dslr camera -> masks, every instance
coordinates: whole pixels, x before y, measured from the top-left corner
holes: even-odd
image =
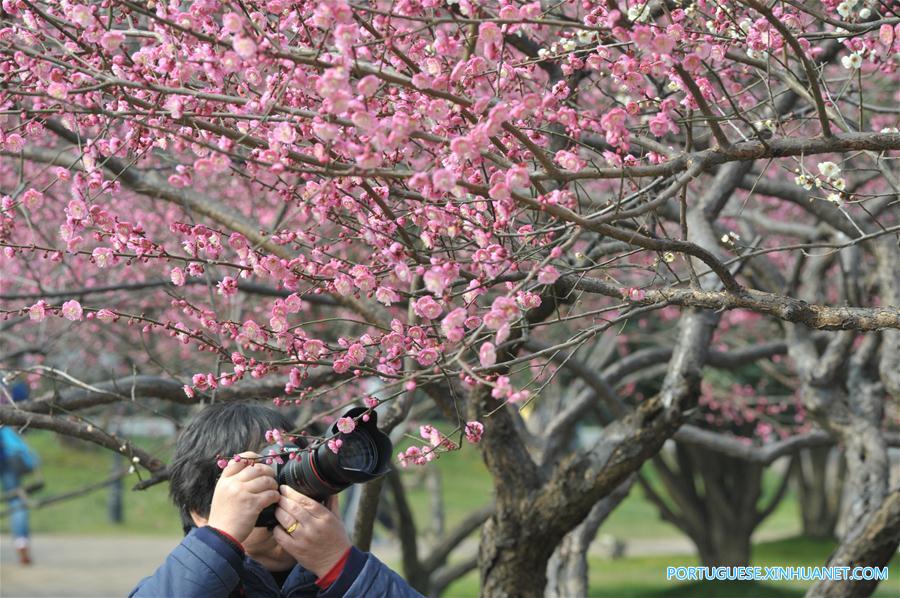
[[[341,440],[341,446],[336,454],[323,442],[315,448],[301,448],[295,444],[273,445],[266,446],[262,452],[262,457],[281,456],[283,463],[272,462],[279,486],[284,484],[301,493],[320,502],[356,483],[366,482],[381,476],[389,471],[389,463],[393,447],[390,438],[377,428],[377,413],[371,410],[366,422],[360,417],[368,409],[356,406],[342,415],[356,420],[356,427],[349,433],[340,432],[335,424],[331,427],[332,439]],[[276,505],[271,505],[260,513],[256,523],[257,527],[273,528],[278,523],[274,514]]]

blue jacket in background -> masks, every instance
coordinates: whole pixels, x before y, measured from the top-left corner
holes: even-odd
[[[9,425],[4,425],[0,427],[0,471],[6,471],[10,462],[14,458],[18,457],[30,471],[36,469],[39,464],[39,459],[31,450],[20,436]]]
[[[316,576],[298,565],[292,570],[281,588],[263,566],[243,554],[233,545],[207,526],[193,529],[169,555],[164,563],[153,575],[142,580],[129,596],[136,598],[223,598],[234,596],[253,598],[281,597],[288,598],[388,597],[395,598],[422,598],[419,594],[401,577],[372,555],[353,548],[341,574],[326,590],[321,590],[315,585]]]

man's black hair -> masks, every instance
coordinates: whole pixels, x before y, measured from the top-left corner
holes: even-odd
[[[215,403],[201,410],[183,430],[178,439],[173,459],[169,467],[170,475],[170,496],[180,512],[185,533],[194,526],[191,511],[208,518],[214,489],[221,471],[217,464],[217,455],[229,460],[233,455],[246,451],[257,451],[266,445],[265,431],[276,428],[286,432],[293,428],[292,423],[285,415],[271,408],[259,404],[239,402]]]

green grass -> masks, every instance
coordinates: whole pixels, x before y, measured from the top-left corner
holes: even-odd
[[[610,516],[603,526],[602,533],[625,539],[630,538],[669,538],[683,536],[682,532],[673,525],[662,520],[656,507],[645,498],[644,491],[639,485],[634,485],[629,496]],[[756,533],[765,536],[778,536],[801,535],[802,529],[799,507],[795,491],[792,484],[782,500],[771,515],[757,528]],[[771,496],[775,493],[781,477],[770,469],[763,474],[763,499],[760,504],[766,504]],[[647,464],[641,472],[655,488],[659,489],[654,468]]]
[[[492,499],[492,485],[490,477],[478,451],[469,446],[465,446],[460,450],[442,454],[436,462],[442,476],[443,504],[447,529],[451,529],[471,512],[489,503]],[[426,471],[424,467],[411,466],[401,472],[413,514],[419,526],[427,525],[431,507],[430,493],[425,482]]]
[[[613,561],[595,557],[589,557],[589,596],[593,598],[612,598],[651,597],[664,598],[701,597],[732,598],[769,597],[773,598],[803,596],[810,583],[797,581],[773,582],[672,582],[666,580],[665,574],[667,566],[694,566],[699,564],[694,557],[685,555],[664,556],[632,557]],[[779,541],[758,543],[754,548],[753,564],[761,566],[821,566],[834,547],[834,543],[798,537]],[[478,596],[478,576],[473,572],[449,587],[444,596],[456,598]],[[900,558],[896,557],[890,563],[890,578],[878,586],[875,596],[894,597],[900,593],[900,583],[896,580],[900,572]]]
[[[133,492],[130,488],[140,480],[135,474],[124,478],[124,523],[116,524],[109,521],[107,511],[108,487],[82,496],[32,510],[30,521],[32,533],[131,534],[158,534],[179,535],[181,530],[177,511],[168,498],[168,484],[160,484],[143,491]],[[113,452],[81,441],[70,439],[63,441],[52,432],[34,431],[26,434],[24,438],[41,459],[45,488],[33,498],[42,499],[76,490],[109,477],[113,469]],[[137,439],[136,443],[153,454],[168,459],[169,451],[160,440]],[[0,529],[6,533],[8,525],[6,517],[0,520]],[[127,467],[127,463],[123,458],[120,467]]]

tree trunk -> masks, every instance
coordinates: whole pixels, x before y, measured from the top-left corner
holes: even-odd
[[[479,555],[480,574],[482,581],[481,595],[493,598],[515,597],[517,598],[542,597],[547,580],[546,574],[548,561],[562,533],[557,533],[555,539],[542,534],[533,526],[524,524],[511,515],[495,514],[483,526]]]
[[[589,587],[587,557],[589,548],[602,524],[611,513],[628,495],[636,477],[632,476],[617,488],[608,496],[597,502],[583,522],[564,537],[551,558],[547,568],[547,576],[548,580],[545,592],[545,598],[564,598],[578,596],[587,596]]]
[[[838,519],[841,500],[844,464],[841,452],[833,447],[816,447],[802,451],[797,457],[797,467],[795,471],[795,481],[798,493],[804,535],[811,538],[826,539],[834,538]]]
[[[894,491],[884,499],[877,510],[864,520],[856,532],[845,538],[828,560],[827,565],[849,567],[863,566],[886,567],[891,558],[896,554],[900,538],[900,491]],[[860,581],[830,581],[824,580],[811,587],[807,594],[808,597],[823,598],[850,598],[870,596],[875,590],[879,582],[874,580]]]
[[[698,551],[699,558],[704,566],[712,567],[725,566],[746,566],[750,564],[751,548],[751,537],[743,530],[738,530],[738,533],[728,534],[710,534],[712,538],[697,539],[693,538]]]
[[[751,537],[756,528],[777,506],[783,497],[792,471],[786,471],[774,496],[763,506],[758,505],[762,495],[762,480],[764,467],[760,464],[721,454],[702,447],[676,442],[672,463],[660,455],[651,460],[669,499],[665,501],[644,478],[640,480],[647,496],[660,510],[661,517],[677,526],[693,541],[703,566],[747,566],[751,556]]]

